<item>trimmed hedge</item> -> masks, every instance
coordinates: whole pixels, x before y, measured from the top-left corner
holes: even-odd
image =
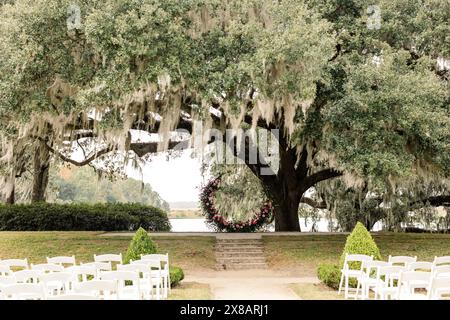
[[[140,227],[146,230],[153,231],[170,231],[171,227],[166,212],[158,208],[137,204],[97,204],[93,205],[83,204],[62,204],[38,203],[37,204],[15,205],[0,205],[0,231],[131,231],[136,230]]]
[[[182,269],[182,268],[176,266],[172,266],[169,268],[170,276],[171,287],[174,287],[178,285],[184,278],[184,273]]]
[[[136,261],[141,259],[141,255],[152,254],[157,253],[156,245],[149,236],[147,232],[143,228],[139,228],[136,232],[131,241],[127,251],[125,255],[124,263],[127,264],[132,260]]]
[[[337,290],[339,287],[339,285],[341,274],[340,268],[336,265],[330,264],[320,264],[317,270],[317,275],[319,280],[329,287],[330,287]]]
[[[376,244],[371,235],[367,230],[362,223],[358,222],[350,235],[347,237],[345,246],[338,265],[328,264],[319,265],[317,272],[318,277],[325,285],[338,290],[341,274],[340,270],[343,266],[346,253],[351,254],[363,254],[373,256],[374,260],[381,260],[380,252]],[[358,269],[361,267],[360,262],[350,262],[348,266],[352,269]],[[352,277],[349,281],[350,287],[356,287],[357,281]]]

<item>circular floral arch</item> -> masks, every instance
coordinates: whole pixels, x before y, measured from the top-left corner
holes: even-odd
[[[210,180],[203,188],[200,195],[200,200],[202,208],[206,216],[207,222],[209,224],[217,231],[238,232],[252,232],[256,231],[269,223],[273,212],[273,208],[271,202],[267,200],[263,204],[260,209],[260,212],[256,214],[250,219],[246,221],[231,221],[226,219],[216,208],[214,202],[216,192],[219,188],[222,179],[219,177]]]

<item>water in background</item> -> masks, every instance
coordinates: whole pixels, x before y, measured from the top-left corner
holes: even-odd
[[[213,230],[209,229],[205,222],[205,219],[169,219],[172,226],[172,232],[212,232]],[[329,232],[329,224],[328,219],[322,218],[314,224],[314,231],[321,232]],[[304,218],[299,218],[301,230],[305,232],[311,232],[313,225],[312,221],[309,218],[306,222]],[[377,222],[372,230],[373,231],[380,231],[382,227],[381,222]],[[269,227],[269,231],[274,231],[274,226]]]

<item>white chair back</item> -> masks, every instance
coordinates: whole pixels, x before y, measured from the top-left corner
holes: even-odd
[[[117,281],[97,280],[87,281],[74,284],[74,292],[80,294],[84,294],[91,295],[97,297],[101,299],[117,299]]]
[[[450,278],[450,265],[439,265],[433,267],[432,272],[434,277],[446,277]]]
[[[415,271],[402,271],[400,275],[398,282],[399,289],[397,299],[404,299],[409,300],[413,298],[414,295],[417,299],[419,297],[414,290],[419,289],[428,289],[430,284],[431,276],[432,276],[431,272]],[[426,295],[423,295],[424,300],[426,297]]]
[[[130,264],[134,264],[145,265],[151,270],[156,270],[161,271],[161,263],[159,259],[154,259],[152,260],[144,260],[130,261]]]
[[[94,253],[94,261],[97,262],[103,262],[118,263],[122,264],[123,259],[122,258],[122,253],[118,254],[109,254],[95,255]]]
[[[5,265],[0,265],[0,276],[7,276],[12,274],[12,272],[9,266]]]
[[[74,279],[74,274],[67,272],[55,272],[53,273],[45,273],[41,275],[39,279],[41,283],[43,283],[47,294],[52,295],[57,294],[55,295],[59,295],[63,292],[65,293],[71,290],[70,284]]]
[[[9,285],[17,283],[16,282],[16,278],[13,276],[0,276],[0,293],[2,288],[3,287]]]
[[[10,268],[22,268],[27,269],[29,268],[27,259],[8,259],[4,260],[0,260],[0,265],[3,266],[7,266]]]
[[[392,265],[399,265],[408,266],[410,263],[415,262],[417,261],[417,257],[405,256],[393,256],[389,255],[389,257],[388,262]]]
[[[99,298],[95,296],[91,295],[75,294],[65,294],[57,296],[49,297],[48,296],[47,300],[99,300]]]
[[[443,256],[437,257],[437,255],[434,259],[433,264],[434,266],[445,265],[450,265],[450,256]]]
[[[15,278],[17,283],[38,283],[39,279],[42,274],[42,272],[38,270],[32,270],[24,269],[26,270],[22,270],[14,272],[13,275]]]
[[[410,271],[422,271],[431,272],[432,268],[433,268],[433,264],[430,262],[422,261],[418,261],[420,262],[412,262],[408,264],[407,269]]]
[[[442,278],[433,277],[431,281],[430,289],[428,291],[428,299],[440,300],[443,299],[450,299],[450,278]]]
[[[20,283],[16,284],[13,284],[2,288],[2,295],[4,299],[23,300],[31,300],[38,299],[42,300],[45,299],[45,293],[44,288],[42,284],[30,283]]]
[[[91,262],[87,263],[82,263],[81,266],[93,266],[95,269],[97,275],[99,272],[106,271],[110,271],[112,270],[112,266],[111,262]]]
[[[77,266],[74,266],[65,268],[65,271],[68,272],[72,273],[74,277],[74,281],[78,281],[79,282],[91,280],[97,277],[97,269],[95,265],[81,265]]]
[[[138,272],[124,271],[111,271],[107,272],[103,272],[98,275],[101,280],[108,280],[117,281],[118,285],[118,299],[140,299],[141,295],[140,284],[140,278]],[[131,282],[131,285],[126,282]]]
[[[47,257],[47,263],[52,264],[54,264],[66,266],[74,266],[76,265],[76,261],[75,256],[59,256],[55,257]]]
[[[31,264],[31,270],[36,270],[41,271],[45,273],[57,272],[61,272],[64,271],[64,267],[61,265],[55,264],[46,263],[42,264],[35,264],[37,265]]]
[[[365,261],[372,261],[374,257],[370,256],[361,254],[350,254],[346,253],[344,263],[344,267],[343,265],[344,270],[348,270],[353,268],[350,268],[350,265],[353,261],[353,263],[357,263],[359,262],[360,264],[358,269],[361,270],[362,270],[363,264]]]

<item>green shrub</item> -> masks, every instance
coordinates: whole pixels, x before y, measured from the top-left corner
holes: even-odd
[[[342,269],[346,254],[363,254],[373,256],[374,260],[380,260],[381,258],[380,252],[376,244],[371,235],[367,230],[362,223],[358,222],[350,235],[347,237],[345,246],[338,265],[328,265],[330,264],[319,265],[317,272],[319,280],[331,288],[338,289],[341,275],[340,269]],[[352,269],[359,269],[361,266],[359,262],[351,262],[348,266]],[[357,281],[352,277],[349,281],[349,286],[356,287]]]
[[[127,231],[136,230],[140,227],[152,231],[170,231],[170,223],[166,213],[160,209],[139,204],[97,204],[93,205],[83,204],[63,204],[37,203],[36,204],[0,205],[0,231]]]
[[[343,267],[344,262],[346,254],[362,254],[372,256],[374,260],[381,260],[381,255],[379,250],[376,244],[371,235],[367,230],[362,223],[358,222],[353,230],[349,236],[347,237],[345,246],[342,254],[340,259],[339,266]],[[360,268],[360,262],[353,262],[348,265],[352,269],[356,269]]]
[[[136,232],[131,241],[125,256],[124,263],[128,263],[132,260],[139,260],[142,254],[152,254],[156,253],[156,246],[149,236],[146,230],[141,227]]]
[[[174,287],[178,285],[184,278],[184,273],[182,269],[182,268],[175,266],[171,266],[169,270],[170,273],[170,277],[171,287]]]
[[[320,264],[317,270],[317,275],[320,281],[324,283],[326,285],[332,288],[338,290],[341,274],[341,272],[339,266],[331,264]]]

